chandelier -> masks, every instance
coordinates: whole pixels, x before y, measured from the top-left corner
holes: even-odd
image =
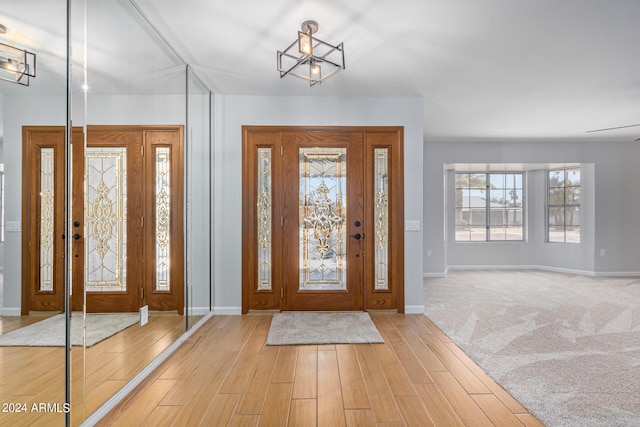
[[[30,78],[35,78],[36,70],[36,55],[32,52],[2,43],[0,43],[0,79],[29,87],[29,82]],[[6,27],[0,23],[0,34],[5,33]]]
[[[322,82],[341,69],[345,69],[343,43],[334,46],[313,36],[319,30],[317,21],[308,20],[303,23],[296,39],[283,51],[277,51],[277,64],[281,79],[288,74],[309,81],[311,87]]]

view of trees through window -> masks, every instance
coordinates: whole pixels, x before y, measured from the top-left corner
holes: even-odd
[[[580,243],[580,191],[581,187],[580,180],[581,177],[580,168],[552,170],[548,171],[548,183],[547,220],[547,242],[572,243]]]
[[[456,241],[520,241],[524,239],[524,214],[523,206],[524,194],[522,173],[456,173],[455,192],[456,203],[455,210]]]

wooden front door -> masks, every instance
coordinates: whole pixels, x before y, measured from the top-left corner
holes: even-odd
[[[72,309],[93,312],[132,312],[147,304],[151,310],[176,310],[183,313],[182,127],[178,126],[88,126],[85,153],[82,129],[74,130],[72,145],[72,228],[71,245],[72,267]],[[28,251],[23,252],[23,270],[30,267],[31,273],[23,277],[23,312],[31,310],[63,310],[64,276],[62,229],[64,222],[64,192],[56,189],[49,203],[60,207],[51,216],[52,227],[62,227],[53,234],[53,287],[60,302],[57,306],[41,303],[48,294],[37,290],[47,272],[43,249],[46,235],[39,231],[29,232]],[[44,174],[39,166],[27,182],[28,194],[43,193],[36,185],[38,175],[44,183],[49,175],[52,182],[64,185],[64,127],[52,128],[25,128],[25,146],[37,147],[31,141],[45,130],[56,133],[58,151],[53,152],[58,163]],[[23,209],[26,224],[35,229],[47,228],[47,213],[42,202],[30,195]],[[37,150],[27,149],[25,162],[36,168],[39,164]]]
[[[340,310],[403,309],[402,162],[402,128],[342,128],[244,127],[243,284],[243,311],[263,309],[298,310]]]

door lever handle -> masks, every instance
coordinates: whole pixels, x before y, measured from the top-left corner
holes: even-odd
[[[80,237],[80,236],[77,232],[75,235],[74,233],[72,237],[74,240],[78,240]]]
[[[360,240],[360,239],[365,237],[365,235],[360,233],[357,233],[354,235],[349,236],[352,237],[356,239],[356,240]]]

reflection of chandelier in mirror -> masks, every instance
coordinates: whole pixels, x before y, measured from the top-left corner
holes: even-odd
[[[298,38],[288,47],[283,51],[277,51],[278,69],[281,78],[287,75],[292,75],[306,80],[310,82],[310,86],[320,83],[339,70],[345,68],[344,57],[343,43],[334,46],[313,36],[318,30],[318,23],[310,20],[304,22],[301,27],[301,31],[298,32]]]
[[[17,48],[0,42],[0,79],[29,87],[29,81],[31,77],[35,78],[36,72],[36,55],[24,49]],[[6,33],[6,27],[0,23],[0,34]]]

